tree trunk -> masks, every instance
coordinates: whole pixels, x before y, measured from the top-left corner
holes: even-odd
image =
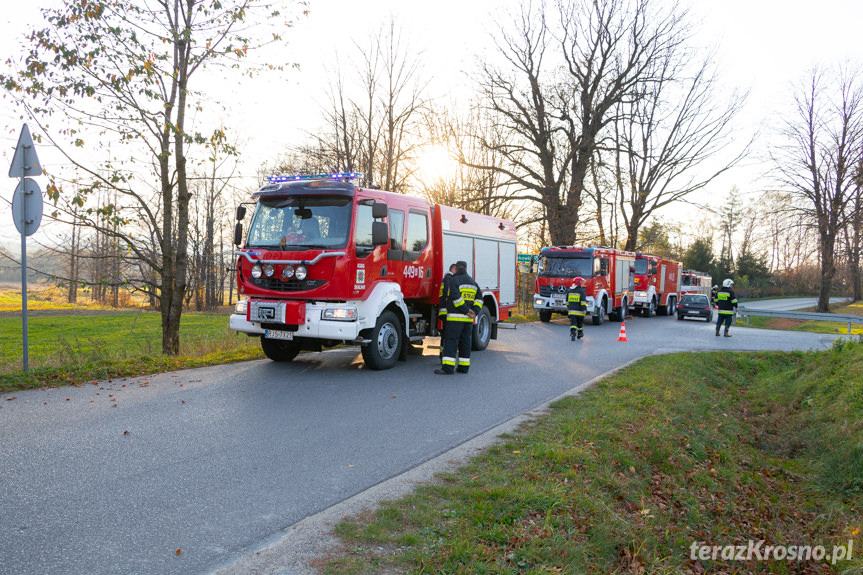
[[[833,236],[822,234],[820,239],[821,249],[821,260],[820,279],[819,296],[816,311],[823,313],[829,312],[829,302],[831,295],[832,287],[832,283],[835,273],[835,262],[834,245],[835,241]]]

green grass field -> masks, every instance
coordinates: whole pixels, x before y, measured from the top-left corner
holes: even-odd
[[[161,356],[161,316],[158,312],[130,311],[114,313],[36,316],[29,318],[29,363],[32,374],[22,375],[22,321],[20,317],[0,316],[0,391],[47,385],[78,383],[83,380],[167,370],[263,357],[258,340],[234,333],[228,329],[227,313],[211,314],[184,313],[181,322],[181,354],[177,358]]]
[[[410,574],[777,573],[863,574],[863,342],[839,342],[829,351],[814,353],[726,353],[682,354],[647,358],[596,385],[581,397],[568,398],[554,404],[551,413],[510,436],[465,467],[399,500],[336,527],[345,547],[328,558],[327,574]],[[853,541],[852,559],[831,564],[825,561],[743,561],[691,558],[692,545],[745,545],[751,540],[777,545],[838,546]]]

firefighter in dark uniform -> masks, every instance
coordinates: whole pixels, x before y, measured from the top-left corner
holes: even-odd
[[[732,319],[737,310],[738,302],[736,295],[733,289],[734,283],[730,278],[723,281],[723,287],[717,291],[713,302],[717,305],[718,316],[715,333],[716,337],[720,335],[720,326],[725,322],[724,337],[731,337],[729,331]]]
[[[467,373],[470,366],[470,356],[472,340],[473,320],[482,308],[482,299],[480,295],[480,288],[467,272],[467,263],[459,260],[455,265],[455,274],[445,278],[442,298],[447,304],[446,326],[441,368],[435,370],[436,374],[453,374],[456,370],[460,373]]]
[[[568,315],[570,323],[570,331],[571,341],[583,338],[583,324],[587,306],[586,297],[586,291],[584,287],[584,279],[581,277],[575,277],[573,283],[567,293],[567,301]]]
[[[441,349],[440,356],[443,357],[443,348],[445,339],[447,312],[447,304],[443,297],[444,293],[444,289],[447,278],[455,274],[456,268],[456,264],[451,264],[448,271],[445,275],[441,284],[439,292],[438,315],[441,325],[439,332],[440,338],[440,345]]]

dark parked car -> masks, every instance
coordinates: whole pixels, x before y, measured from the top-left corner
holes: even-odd
[[[712,321],[713,317],[713,311],[709,299],[706,295],[698,294],[688,294],[682,296],[678,304],[677,311],[677,316],[678,320],[682,320],[686,317],[703,317],[708,323]]]

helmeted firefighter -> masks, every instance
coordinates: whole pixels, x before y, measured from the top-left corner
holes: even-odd
[[[439,290],[438,315],[441,325],[439,332],[440,334],[440,348],[441,346],[440,356],[443,357],[443,349],[444,345],[447,320],[447,303],[444,298],[444,286],[445,288],[447,278],[455,274],[456,270],[456,264],[451,264],[447,273],[445,274]]]
[[[438,374],[468,373],[470,365],[470,355],[472,342],[473,320],[482,308],[482,300],[479,286],[467,272],[467,262],[459,261],[455,263],[456,269],[454,274],[445,278],[442,299],[447,304],[446,325],[441,368],[434,370]]]
[[[586,291],[584,287],[584,279],[581,277],[576,277],[567,292],[567,303],[568,315],[570,323],[570,333],[571,341],[583,338],[583,324],[587,306],[586,297]]]
[[[713,300],[717,307],[718,313],[718,317],[716,325],[715,335],[719,337],[721,325],[725,322],[724,336],[731,337],[729,331],[732,319],[738,308],[738,301],[735,293],[733,289],[734,283],[732,279],[725,279],[722,284],[723,287],[716,292]]]

